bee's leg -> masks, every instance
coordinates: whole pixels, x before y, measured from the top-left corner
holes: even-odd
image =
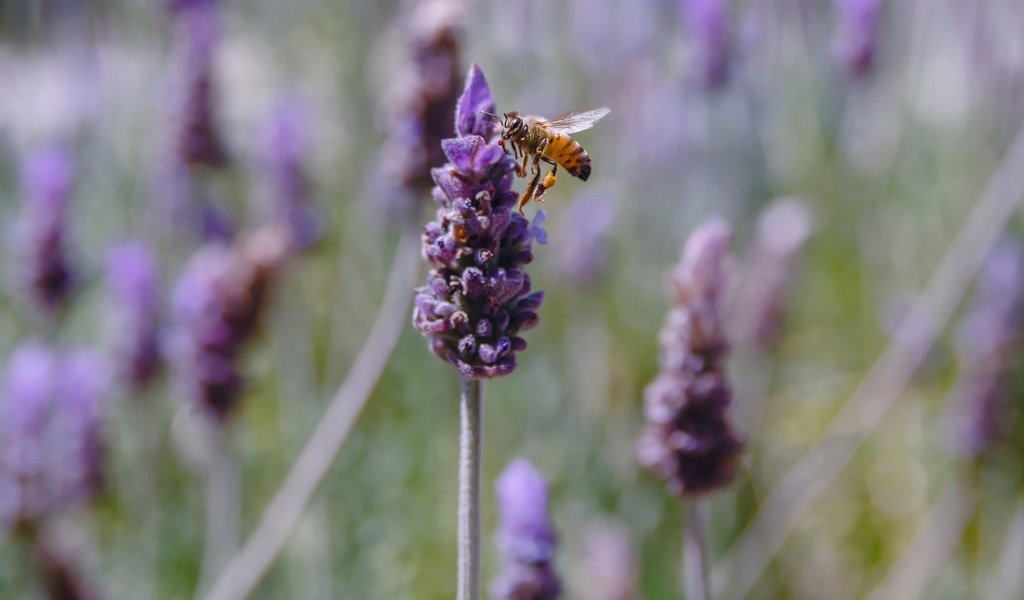
[[[540,172],[538,170],[520,197],[517,208],[520,214],[524,214],[523,208],[530,200],[533,196],[533,191],[540,179]]]
[[[534,199],[540,202],[543,202],[543,195],[549,188],[554,186],[556,182],[556,176],[558,165],[555,161],[547,157],[542,157],[543,161],[554,166],[551,170],[540,184],[535,190],[534,195]]]
[[[526,168],[529,156],[528,158],[524,151],[523,156],[522,165],[516,164],[516,169],[517,175],[521,177],[525,177],[526,173]]]

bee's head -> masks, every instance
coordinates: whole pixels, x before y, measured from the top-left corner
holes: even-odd
[[[506,140],[519,137],[526,133],[527,129],[523,119],[518,112],[512,111],[503,113],[503,120],[502,124],[503,130],[501,136],[503,140]]]

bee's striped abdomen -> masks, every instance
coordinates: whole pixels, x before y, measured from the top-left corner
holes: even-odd
[[[565,134],[558,133],[553,135],[544,151],[544,155],[552,159],[574,176],[586,181],[591,173],[591,160],[589,155],[583,147],[569,136]]]

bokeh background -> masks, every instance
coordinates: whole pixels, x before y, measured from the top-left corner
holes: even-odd
[[[738,431],[746,444],[738,477],[709,498],[708,542],[717,580],[729,580],[730,554],[774,486],[821,437],[886,348],[971,214],[1018,132],[1024,98],[1024,4],[1016,1],[748,0],[577,0],[565,2],[223,1],[214,4],[222,30],[207,41],[181,15],[190,1],[14,1],[0,2],[0,199],[6,290],[0,298],[0,354],[5,362],[26,339],[61,348],[87,348],[116,361],[104,267],[108,248],[129,236],[143,239],[159,254],[162,314],[190,256],[209,239],[232,239],[258,224],[267,193],[266,121],[282,96],[294,100],[307,128],[302,162],[319,238],[280,274],[260,327],[239,358],[247,382],[224,438],[240,471],[238,517],[243,536],[250,531],[352,366],[381,304],[403,218],[424,222],[433,214],[428,190],[396,181],[392,132],[407,103],[410,70],[434,68],[413,44],[438,20],[454,33],[460,77],[475,62],[485,71],[500,109],[547,115],[605,105],[613,112],[579,139],[593,156],[594,174],[586,184],[564,175],[546,197],[548,245],[535,247],[529,273],[546,298],[515,373],[485,384],[484,499],[485,580],[497,569],[493,480],[513,457],[526,457],[551,481],[551,516],[561,539],[556,561],[569,598],[680,598],[683,501],[636,463],[635,444],[643,425],[643,389],[658,371],[658,331],[671,301],[664,281],[690,231],[714,215],[734,228],[727,324],[734,337],[730,369]],[[928,598],[1019,597],[1022,543],[1020,377],[1014,318],[994,328],[970,328],[973,287],[943,292],[959,309],[936,324],[941,333],[878,427],[827,434],[865,439],[820,497],[804,511],[742,595],[753,598],[861,598],[895,576]],[[254,598],[450,598],[454,595],[458,436],[458,372],[436,358],[410,324],[404,330],[372,395],[319,492]],[[170,368],[143,391],[131,391],[112,377],[102,400],[104,485],[92,499],[59,515],[74,534],[67,547],[98,589],[111,598],[183,598],[195,595],[203,560],[206,468],[213,438]],[[65,148],[74,165],[66,228],[66,252],[77,273],[74,291],[59,314],[41,314],[19,284],[15,228],[25,205],[20,166],[37,150],[56,144]],[[193,52],[209,59],[209,119],[222,137],[224,158],[195,168],[188,192],[174,193],[166,175],[180,157],[178,112]],[[24,535],[0,536],[0,598],[33,598],[45,594]],[[760,305],[756,277],[774,268],[786,271],[770,344],[748,335]],[[955,409],[1002,426],[966,457],[950,415]],[[961,382],[978,372],[1003,400],[993,404]],[[772,239],[795,246],[784,267],[764,263]],[[1021,219],[1013,213],[999,243],[1014,252]],[[632,582],[633,590],[609,596],[603,577]],[[908,551],[914,539],[931,532],[930,552]],[[763,212],[785,197],[787,210],[762,223]],[[970,348],[1003,340],[981,360]],[[995,285],[1012,305],[1022,290]]]

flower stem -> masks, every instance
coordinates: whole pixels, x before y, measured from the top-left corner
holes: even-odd
[[[478,600],[480,596],[480,493],[482,425],[482,383],[478,380],[463,379],[461,384],[460,419],[459,505],[458,510],[458,600]]]
[[[229,429],[225,425],[211,432],[210,455],[208,459],[206,489],[206,545],[204,553],[199,590],[206,590],[236,550],[239,536],[239,480],[238,466],[229,446]]]
[[[416,280],[419,262],[416,248],[420,242],[418,228],[410,226],[402,232],[381,306],[365,342],[347,375],[285,479],[264,511],[256,527],[239,552],[232,558],[206,596],[206,600],[222,600],[248,597],[273,563],[329,470],[382,373],[405,325],[403,315],[408,311],[409,291]]]
[[[686,516],[684,540],[684,587],[686,600],[709,600],[707,581],[707,561],[706,546],[704,536],[704,508],[700,500],[693,499],[688,502],[684,509]]]

